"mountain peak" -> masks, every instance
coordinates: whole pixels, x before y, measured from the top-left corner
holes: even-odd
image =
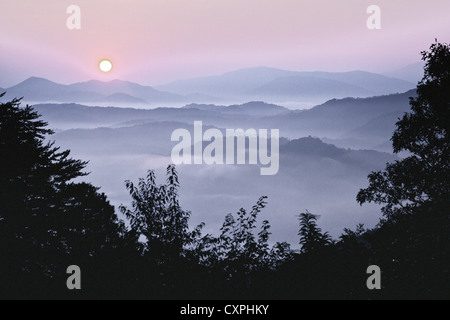
[[[334,145],[325,143],[320,139],[316,137],[310,136],[292,140],[287,143],[280,148],[284,153],[302,155],[313,155],[325,157],[331,157],[331,158],[345,154],[347,151],[344,149],[339,148]]]
[[[40,77],[38,77],[32,76],[25,80],[20,83],[19,84],[19,85],[24,84],[31,84],[44,83],[48,84],[49,83],[54,84],[58,84],[54,82],[44,78]]]
[[[30,101],[37,102],[80,102],[101,103],[99,102],[124,104],[131,103],[137,103],[142,104],[147,103],[169,103],[183,101],[184,97],[166,92],[156,90],[149,86],[145,86],[135,83],[116,79],[106,82],[98,80],[93,80],[66,85],[53,82],[47,79],[33,76],[18,84],[8,89],[7,97],[24,96]]]

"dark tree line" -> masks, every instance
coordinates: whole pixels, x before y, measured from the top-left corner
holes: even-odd
[[[426,63],[424,79],[417,86],[417,98],[411,98],[411,111],[398,121],[392,140],[395,152],[408,151],[409,156],[369,175],[369,186],[358,193],[357,200],[360,204],[371,202],[382,204],[383,220],[373,229],[367,230],[360,224],[354,231],[346,228],[338,240],[334,240],[317,225],[318,216],[307,211],[299,214],[299,252],[292,250],[287,242],[270,245],[270,225],[268,221],[258,222],[258,217],[266,205],[266,197],[261,197],[250,211],[244,210],[226,216],[218,236],[202,234],[204,223],[190,230],[189,225],[190,212],[182,209],[178,200],[179,177],[173,164],[167,167],[167,182],[158,186],[153,170],[136,184],[127,180],[126,185],[132,200],[130,208],[120,206],[119,211],[127,221],[120,220],[104,194],[90,184],[72,182],[76,178],[84,176],[85,162],[70,158],[69,151],[63,151],[44,140],[52,132],[30,106],[21,107],[19,98],[0,104],[0,299],[22,298],[157,299],[405,299],[450,299],[449,131],[450,89],[450,46],[436,42],[422,56]],[[66,286],[66,268],[76,264],[82,269],[82,290],[69,291]],[[376,264],[382,269],[382,289],[371,291],[366,286],[366,268]]]

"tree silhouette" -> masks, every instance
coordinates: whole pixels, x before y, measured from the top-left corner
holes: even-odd
[[[278,263],[288,260],[291,253],[290,246],[285,243],[276,243],[273,248],[270,248],[268,243],[270,235],[270,223],[266,220],[262,221],[261,229],[256,235],[255,232],[258,216],[265,207],[267,197],[264,196],[259,199],[250,212],[242,208],[237,212],[237,218],[232,214],[227,215],[221,229],[221,235],[212,242],[215,244],[215,250],[211,252],[223,267],[227,274],[227,278],[232,278],[238,275],[242,276],[251,274],[260,270],[269,269],[275,269]]]
[[[422,52],[423,60],[426,61],[424,78],[420,81],[417,87],[417,98],[410,98],[411,112],[405,114],[401,120],[397,122],[397,128],[392,137],[393,146],[396,153],[405,150],[413,154],[404,159],[388,165],[385,171],[373,172],[369,177],[369,187],[360,191],[357,197],[358,203],[373,202],[387,204],[382,210],[386,217],[394,219],[399,215],[411,213],[416,209],[423,206],[448,205],[450,186],[450,171],[449,134],[450,124],[449,120],[450,104],[450,49],[449,45],[438,43],[431,45],[430,52]],[[442,213],[448,214],[448,211]]]
[[[300,227],[299,234],[300,238],[301,252],[305,254],[315,252],[321,248],[332,243],[332,240],[328,232],[322,233],[322,230],[318,227],[316,222],[319,217],[320,216],[309,213],[306,209],[306,212],[299,215]]]
[[[191,232],[188,223],[191,213],[182,209],[178,200],[178,190],[179,184],[177,172],[174,165],[167,166],[167,183],[162,185],[157,185],[154,171],[149,171],[146,179],[140,179],[137,187],[130,181],[126,181],[126,186],[132,198],[132,210],[122,205],[119,208],[122,214],[129,220],[132,234],[133,232],[136,239],[140,240],[144,245],[143,250],[148,252],[162,263],[165,263],[167,259],[184,256],[186,249],[193,244],[203,225],[201,225]]]
[[[283,264],[293,259],[293,252],[287,242],[277,242],[271,248],[269,244],[270,232],[270,223],[266,220],[262,221],[260,231],[256,232],[258,220],[258,216],[265,207],[267,196],[259,197],[257,203],[248,211],[242,208],[235,214],[226,215],[219,237],[207,235],[198,241],[195,250],[199,263],[207,268],[207,270],[215,275],[213,279],[221,289],[221,293],[215,292],[214,294],[222,298],[245,298],[252,297],[256,294],[263,296],[267,293],[267,282]]]
[[[450,252],[450,216],[449,212],[450,194],[450,155],[449,151],[450,141],[449,133],[450,93],[450,45],[436,42],[430,46],[430,52],[422,52],[422,57],[425,62],[424,76],[417,86],[417,98],[410,98],[411,112],[407,113],[397,123],[392,139],[394,152],[407,151],[410,155],[403,159],[387,165],[384,171],[372,172],[369,176],[369,186],[359,191],[357,198],[358,203],[373,202],[384,205],[382,210],[384,218],[380,223],[381,228],[377,231],[373,251],[385,253],[377,257],[390,268],[391,272],[386,274],[393,281],[392,286],[407,288],[418,295],[426,293],[430,296],[445,296],[444,287],[450,287],[450,273],[448,269]]]
[[[19,98],[0,104],[0,269],[0,292],[10,297],[26,295],[44,297],[47,291],[56,294],[65,289],[65,270],[71,264],[85,265],[94,257],[103,254],[109,249],[117,247],[120,243],[119,239],[124,235],[123,225],[119,222],[113,208],[103,194],[99,194],[96,188],[86,183],[74,183],[70,180],[86,175],[81,171],[87,162],[71,159],[68,151],[62,151],[51,142],[45,142],[45,137],[53,132],[45,127],[48,126],[30,106],[21,107]]]
[[[137,265],[145,269],[140,280],[144,294],[153,297],[162,298],[175,297],[180,295],[185,298],[187,292],[193,293],[196,289],[192,283],[195,279],[198,264],[197,257],[193,250],[200,236],[203,225],[202,223],[191,231],[188,224],[191,213],[182,209],[179,203],[178,194],[179,180],[175,165],[168,165],[167,170],[167,180],[165,184],[158,185],[154,171],[149,170],[146,179],[140,178],[137,185],[130,181],[126,181],[126,187],[131,196],[132,200],[130,209],[123,205],[119,207],[120,212],[127,218],[130,228],[128,235],[134,242],[135,247],[139,250],[140,254]]]

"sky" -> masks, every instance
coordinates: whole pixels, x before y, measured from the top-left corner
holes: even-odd
[[[94,79],[105,81],[116,79],[134,81],[147,85],[163,84],[174,80],[214,75],[243,68],[265,66],[298,71],[336,71],[362,70],[381,73],[391,71],[420,61],[420,52],[429,48],[434,39],[450,43],[450,0],[419,1],[415,0],[170,0],[35,0],[0,1],[0,87],[11,86],[31,76],[43,77],[64,84]],[[366,11],[371,4],[380,7],[381,29],[370,30],[365,23],[370,15]],[[66,22],[70,15],[66,11],[71,4],[80,7],[80,29],[68,29]],[[114,66],[112,72],[104,73],[97,68],[101,59],[110,59]]]

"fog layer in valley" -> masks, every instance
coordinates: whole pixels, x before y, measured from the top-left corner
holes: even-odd
[[[261,164],[250,165],[247,156],[245,164],[212,165],[200,164],[178,164],[181,185],[180,192],[181,205],[186,210],[192,211],[191,226],[205,221],[205,232],[217,234],[226,214],[243,208],[251,209],[260,196],[268,196],[268,205],[262,214],[261,220],[268,219],[272,226],[272,241],[287,241],[293,244],[298,244],[298,223],[296,215],[307,210],[322,217],[318,224],[337,238],[345,227],[353,228],[361,222],[372,228],[381,216],[378,205],[359,206],[355,199],[357,192],[367,185],[367,176],[371,171],[383,169],[386,163],[398,159],[392,153],[390,141],[397,119],[409,110],[409,97],[416,95],[413,84],[416,66],[411,66],[390,74],[382,75],[359,71],[339,73],[315,72],[295,72],[263,67],[236,71],[213,77],[179,81],[156,87],[143,86],[135,83],[117,80],[107,82],[93,81],[64,85],[40,78],[31,78],[8,89],[4,99],[25,96],[24,101],[34,102],[34,107],[56,133],[48,138],[64,149],[71,149],[73,157],[90,161],[86,169],[91,174],[83,179],[101,188],[113,205],[129,205],[130,199],[123,181],[145,177],[148,170],[155,170],[160,183],[165,182],[165,168],[172,162],[171,151],[178,142],[170,139],[176,129],[186,129],[194,136],[194,121],[202,121],[203,131],[213,128],[220,130],[224,136],[227,129],[278,129],[280,134],[279,169],[277,175],[261,176]],[[209,143],[203,141],[202,151]]]

